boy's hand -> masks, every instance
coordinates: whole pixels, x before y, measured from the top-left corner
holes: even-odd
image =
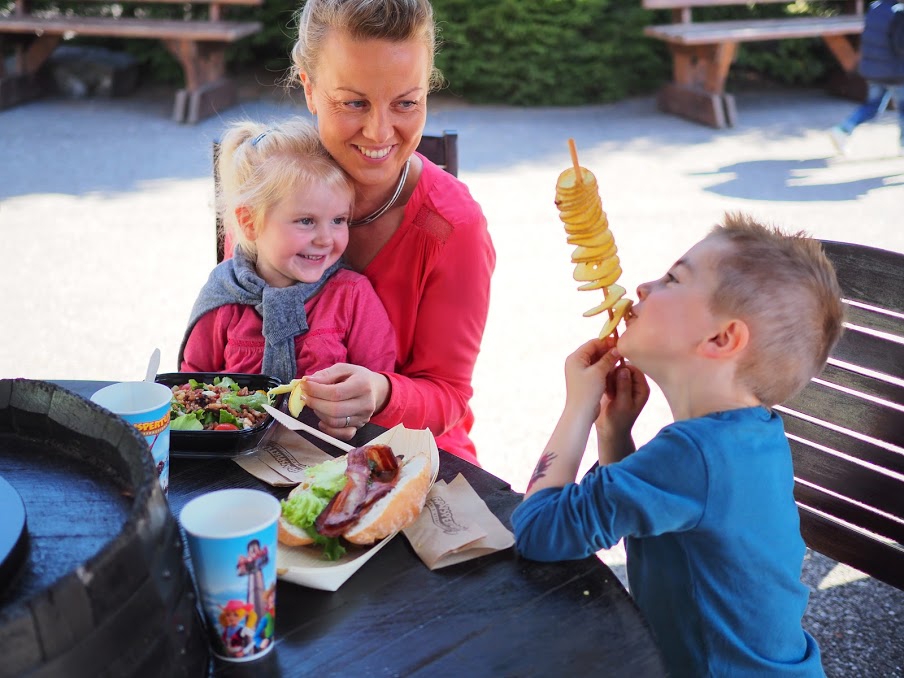
[[[600,404],[600,415],[596,422],[598,426],[610,425],[615,428],[623,430],[631,428],[648,400],[650,393],[650,389],[645,376],[635,365],[624,364],[611,370],[606,376],[606,388]],[[620,358],[617,349],[612,352]]]
[[[565,362],[566,394],[565,409],[589,415],[589,420],[594,421],[600,414],[601,400],[606,389],[606,377],[612,370],[619,356],[615,350],[615,340],[608,336],[605,340],[594,339],[585,343],[567,358]]]
[[[645,376],[636,366],[624,364],[609,371],[606,378],[606,388],[601,398],[599,414],[596,420],[601,462],[606,458],[607,462],[617,461],[634,451],[634,445],[631,436],[631,429],[650,396],[650,388]],[[620,357],[616,349],[609,353]]]

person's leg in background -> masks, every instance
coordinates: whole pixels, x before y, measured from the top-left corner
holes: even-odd
[[[898,115],[899,133],[899,154],[904,156],[904,84],[890,87],[892,95]]]
[[[841,123],[833,127],[829,132],[831,138],[838,152],[845,154],[850,137],[855,127],[874,118],[885,110],[892,95],[892,89],[878,83],[868,82],[868,92],[866,102],[859,106]]]

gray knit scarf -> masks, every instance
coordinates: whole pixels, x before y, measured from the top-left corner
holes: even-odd
[[[256,272],[253,262],[244,255],[237,246],[233,256],[215,267],[200,292],[191,311],[190,320],[179,350],[178,363],[181,368],[186,342],[196,323],[206,314],[224,305],[237,304],[253,306],[263,319],[263,333],[265,344],[262,373],[276,377],[285,383],[296,377],[297,365],[295,350],[295,338],[309,330],[304,303],[318,292],[330,277],[343,267],[341,260],[334,263],[316,283],[298,283],[285,288],[270,287]]]

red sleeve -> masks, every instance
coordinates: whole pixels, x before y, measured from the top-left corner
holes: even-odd
[[[389,403],[373,420],[377,425],[392,426],[399,422],[410,428],[428,428],[438,437],[458,424],[469,412],[468,403],[473,394],[471,381],[488,314],[491,276],[495,265],[495,254],[486,225],[486,221],[478,206],[471,200],[470,223],[458,223],[450,236],[439,249],[425,278],[423,292],[416,310],[416,318],[410,359],[399,366],[402,374],[385,372],[392,388]]]
[[[182,362],[178,369],[184,372],[213,372],[224,371],[226,367],[225,362],[226,333],[228,325],[224,320],[221,310],[228,307],[224,307],[212,311],[202,316],[192,329],[184,349]]]
[[[355,284],[349,314],[346,343],[347,351],[347,362],[366,367],[374,372],[390,372],[396,370],[396,340],[395,333],[385,309],[369,281],[366,277],[360,275],[360,280]]]

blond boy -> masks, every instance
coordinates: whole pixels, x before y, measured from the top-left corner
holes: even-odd
[[[835,272],[816,242],[801,234],[789,235],[739,214],[727,214],[724,221],[676,262],[662,278],[639,286],[637,303],[620,340],[588,341],[565,361],[567,393],[564,410],[531,479],[525,499],[512,516],[518,550],[527,558],[544,561],[583,558],[625,539],[631,592],[652,627],[672,676],[823,676],[819,648],[801,624],[809,593],[799,579],[805,550],[793,496],[793,475],[790,451],[779,416],[769,408],[797,393],[821,368],[842,330],[843,314]],[[649,394],[644,372],[661,387],[675,420],[636,452],[630,431]],[[596,424],[600,464],[578,484],[574,482],[588,434]],[[616,368],[621,357],[631,362]]]

